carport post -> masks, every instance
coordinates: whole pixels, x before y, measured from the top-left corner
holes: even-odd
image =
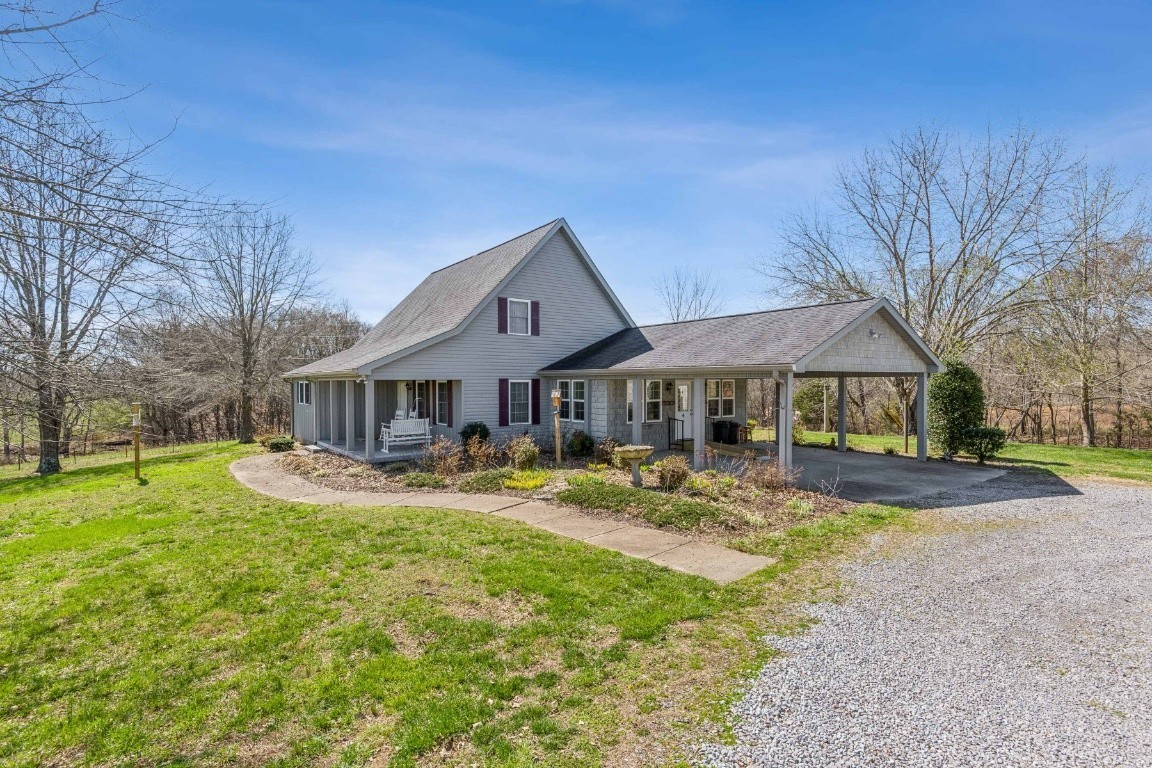
[[[838,383],[837,422],[837,450],[841,452],[846,452],[846,418],[847,404],[846,377],[842,375],[837,377]]]
[[[632,379],[630,383],[632,390],[632,407],[633,405],[632,434],[631,442],[634,446],[643,444],[642,429],[643,420],[646,414],[646,408],[644,388],[644,379]]]
[[[789,473],[793,466],[792,455],[793,401],[793,387],[794,381],[792,372],[787,372],[784,377],[780,402],[777,433],[779,441],[778,454],[781,469]]]
[[[705,378],[697,378],[693,379],[692,402],[693,468],[699,470],[704,469],[705,457],[705,449],[707,437],[705,433]]]
[[[928,376],[926,372],[922,372],[917,375],[916,415],[917,425],[917,460],[922,461],[927,461],[928,455],[927,410],[928,393],[927,388]]]

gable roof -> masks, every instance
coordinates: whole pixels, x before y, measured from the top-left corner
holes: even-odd
[[[883,310],[895,320],[911,344],[928,361],[930,371],[942,364],[932,351],[902,319],[886,298],[871,298],[860,300],[783,309],[629,328],[620,331],[546,367],[543,372],[597,371],[628,372],[696,369],[787,368],[801,373],[805,364],[873,313]]]
[[[569,237],[575,248],[622,317],[630,326],[634,323],[563,218],[559,218],[496,246],[431,273],[375,326],[349,349],[295,369],[285,374],[288,378],[312,375],[356,374],[459,333],[494,294],[498,292],[540,248],[552,236],[562,231]]]

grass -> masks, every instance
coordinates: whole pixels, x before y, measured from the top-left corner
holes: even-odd
[[[1003,452],[988,462],[994,465],[1028,467],[1047,470],[1062,477],[1100,477],[1148,482],[1152,482],[1152,451],[1147,450],[1020,443],[1008,443]],[[847,439],[848,448],[859,451],[881,453],[888,449],[903,455],[903,437],[898,435],[870,435],[848,434]],[[815,446],[825,446],[836,437],[835,433],[806,431],[803,444]],[[753,434],[756,440],[771,440],[774,433],[770,429],[758,430]],[[915,438],[911,437],[909,445],[913,456],[916,449]]]
[[[246,490],[227,475],[227,463],[256,449],[207,445],[147,460],[144,482],[136,483],[126,463],[86,467],[47,478],[8,478],[0,487],[0,764],[19,766],[54,764],[277,765],[411,765],[433,757],[446,763],[598,765],[617,749],[650,748],[674,726],[714,716],[725,701],[723,691],[766,657],[761,635],[796,618],[776,613],[805,595],[808,581],[795,577],[826,555],[852,547],[859,534],[890,523],[899,511],[868,507],[783,534],[742,541],[740,547],[780,558],[774,567],[726,588],[493,516],[446,510],[314,506],[277,501]],[[688,501],[651,510],[672,520],[717,513],[713,505]]]
[[[558,501],[587,508],[635,514],[651,524],[661,526],[667,525],[686,530],[696,528],[703,521],[722,522],[730,517],[729,511],[722,506],[645,489],[608,483],[594,476],[577,476],[577,481],[555,495]]]

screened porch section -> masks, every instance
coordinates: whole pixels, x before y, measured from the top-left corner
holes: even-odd
[[[460,380],[389,380],[364,377],[357,379],[333,379],[318,381],[314,384],[316,405],[314,411],[316,444],[335,453],[370,462],[401,461],[421,457],[425,445],[439,436],[456,437],[460,395]],[[381,433],[384,426],[392,437],[386,449]]]

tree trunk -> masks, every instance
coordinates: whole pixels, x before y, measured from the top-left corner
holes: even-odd
[[[1096,446],[1096,427],[1094,417],[1092,398],[1092,389],[1087,377],[1082,374],[1080,392],[1080,406],[1082,441],[1082,446],[1091,447]]]
[[[246,388],[241,388],[239,410],[239,443],[254,443],[255,429],[253,415],[253,406],[252,399]]]
[[[37,471],[42,475],[54,474],[61,471],[60,455],[59,450],[64,407],[63,400],[50,384],[41,384],[38,388],[38,414],[40,453]]]

